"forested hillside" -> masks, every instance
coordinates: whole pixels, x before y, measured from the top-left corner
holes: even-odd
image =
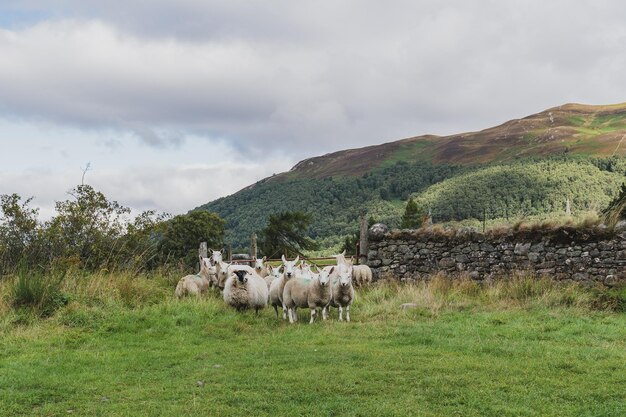
[[[214,201],[197,208],[216,212],[227,221],[225,241],[235,247],[247,247],[251,233],[264,227],[270,214],[286,211],[304,211],[312,214],[311,236],[327,246],[340,242],[347,235],[357,230],[358,217],[364,213],[393,227],[398,225],[408,197],[413,197],[426,210],[430,209],[435,221],[448,221],[482,217],[512,219],[521,216],[564,212],[567,198],[573,211],[603,209],[617,193],[626,173],[626,145],[621,144],[626,135],[626,104],[609,106],[590,106],[572,104],[562,106],[478,132],[442,137],[429,135],[358,149],[347,150],[305,160],[297,164],[291,171],[265,179],[231,196]]]
[[[447,179],[430,187],[425,191],[413,195],[421,206],[430,209],[437,220],[446,221],[472,218],[481,219],[485,214],[487,218],[510,218],[556,212],[564,212],[567,199],[575,210],[603,210],[617,194],[620,186],[624,181],[624,159],[616,160],[555,160],[519,162],[512,165],[493,165]]]

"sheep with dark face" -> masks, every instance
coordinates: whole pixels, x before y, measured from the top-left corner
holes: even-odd
[[[245,310],[249,308],[255,310],[257,314],[259,310],[267,307],[268,297],[268,290],[265,282],[250,266],[233,266],[230,275],[225,284],[223,296],[225,302],[230,306],[235,308],[239,311]]]

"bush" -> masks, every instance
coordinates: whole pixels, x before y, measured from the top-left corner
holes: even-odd
[[[39,271],[29,271],[24,268],[20,268],[14,280],[11,292],[11,297],[13,308],[27,308],[31,309],[38,315],[42,317],[47,317],[53,314],[56,309],[67,304],[68,300],[67,296],[62,293],[61,288],[65,274],[52,274],[46,275]]]
[[[607,289],[603,288],[594,290],[592,295],[591,306],[596,309],[617,312],[626,312],[626,287],[617,288]]]
[[[155,269],[165,264],[182,264],[192,267],[196,265],[198,243],[205,241],[212,247],[222,247],[225,222],[215,214],[203,210],[171,218],[167,215],[148,210],[133,219],[129,217],[130,209],[108,199],[100,192],[87,185],[80,185],[70,191],[72,199],[56,202],[56,215],[46,222],[37,220],[38,210],[29,207],[30,198],[23,202],[18,194],[0,195],[0,275],[13,273],[22,266],[30,268],[47,268],[54,267],[62,269],[74,268],[92,272],[101,271],[131,271],[135,274],[148,269]]]

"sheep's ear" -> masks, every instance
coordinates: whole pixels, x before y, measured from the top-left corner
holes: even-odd
[[[297,263],[299,260],[299,255],[298,255],[295,260],[294,262]]]
[[[345,258],[346,252],[345,248],[344,250],[341,254],[341,256],[344,256]]]
[[[333,273],[335,268],[334,266],[330,269],[329,274],[329,275]]]
[[[270,265],[268,265],[267,268],[268,268],[268,272],[272,273],[273,271],[273,267]]]
[[[263,262],[265,262],[267,260],[267,256],[265,256],[262,258]]]
[[[285,263],[287,262],[284,253],[281,258],[282,262]]]

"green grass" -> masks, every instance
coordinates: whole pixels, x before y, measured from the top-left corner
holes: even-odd
[[[430,161],[434,154],[433,146],[436,142],[436,139],[421,138],[420,140],[399,145],[397,150],[387,158],[379,164],[378,163],[377,168],[383,168],[392,166],[399,162],[404,162],[413,163],[421,161]]]
[[[360,293],[352,310],[353,323],[337,322],[335,312],[331,321],[310,325],[301,322],[292,326],[274,318],[272,311],[239,314],[225,307],[217,295],[205,299],[176,302],[171,296],[172,277],[117,277],[101,275],[71,280],[63,288],[72,300],[48,319],[35,319],[27,324],[17,319],[21,313],[0,306],[0,416],[52,415],[109,416],[237,415],[342,416],[534,416],[559,415],[620,416],[626,414],[626,314],[591,309],[597,299],[593,291],[574,286],[562,288],[548,281],[518,279],[482,288],[469,280],[454,283],[442,278],[410,287],[386,283]],[[118,294],[120,287],[135,292],[133,303]],[[416,309],[399,310],[400,303],[416,302]],[[5,300],[9,290],[6,282],[0,289]],[[147,294],[140,297],[135,289],[142,287]]]

